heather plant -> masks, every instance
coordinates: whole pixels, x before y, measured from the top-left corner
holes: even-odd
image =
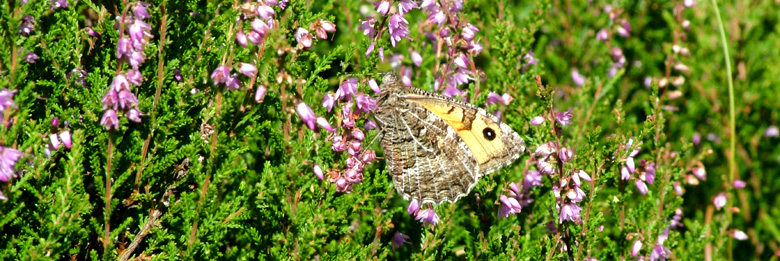
[[[76,259],[245,259],[348,260],[381,259],[668,260],[777,259],[780,254],[780,196],[780,142],[780,69],[778,1],[555,1],[431,0],[325,1],[115,1],[21,0],[0,3],[0,260]],[[528,148],[516,162],[480,179],[470,194],[454,203],[434,204],[405,200],[395,191],[378,138],[382,133],[373,116],[387,73],[397,75],[401,83],[483,107],[520,134]]]

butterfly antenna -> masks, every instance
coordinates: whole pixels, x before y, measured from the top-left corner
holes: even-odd
[[[377,134],[371,141],[367,146],[368,147],[369,147],[375,143],[379,137],[381,137],[383,133],[383,130],[379,130],[379,132]],[[361,152],[358,158],[362,159],[362,157],[366,150],[363,150],[363,152]]]

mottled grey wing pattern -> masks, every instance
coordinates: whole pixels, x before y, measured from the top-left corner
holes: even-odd
[[[392,78],[385,77],[381,92],[377,100],[378,108],[374,115],[381,132],[381,143],[388,168],[397,191],[405,200],[415,199],[422,204],[427,203],[439,204],[445,201],[454,202],[467,195],[476,184],[479,178],[509,164],[519,157],[525,148],[522,138],[505,124],[486,112],[467,103],[418,89],[403,86],[398,83],[396,75]],[[505,153],[491,156],[488,161],[478,162],[471,150],[454,129],[438,116],[413,100],[425,99],[430,103],[438,102],[453,108],[462,108],[468,112],[474,112],[463,116],[467,121],[476,117],[486,117],[499,125],[503,135],[500,137],[506,148]]]

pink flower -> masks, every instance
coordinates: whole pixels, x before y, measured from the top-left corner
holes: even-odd
[[[574,83],[578,86],[580,86],[584,85],[586,80],[584,76],[579,73],[577,69],[574,69],[571,74],[572,79]]]
[[[720,192],[713,200],[713,205],[717,208],[715,209],[719,210],[725,206],[727,202],[727,194],[724,192]]]
[[[416,199],[413,199],[409,204],[407,211],[410,215],[414,215],[419,211],[420,207],[420,205]]]
[[[475,34],[479,31],[479,29],[473,25],[469,23],[462,29],[461,35],[466,41],[470,41],[474,39],[475,38]]]
[[[412,0],[402,0],[398,1],[398,13],[402,15],[406,14],[406,13],[415,8],[418,8],[418,5]]]
[[[255,65],[249,63],[245,63],[241,62],[240,65],[239,72],[248,77],[254,77],[257,71],[257,69]]]
[[[332,127],[326,119],[322,117],[317,117],[316,120],[317,125],[322,128],[330,132],[334,132],[336,129]]]
[[[370,36],[368,37],[373,39],[377,32],[375,28],[374,29],[374,24],[377,20],[373,17],[367,17],[367,20],[361,21],[361,25],[358,29],[363,31],[363,34]],[[373,42],[372,45],[373,47]],[[369,48],[372,49],[374,48]]]
[[[439,217],[433,209],[424,209],[417,212],[415,219],[418,220],[422,221],[424,225],[427,225],[434,226],[438,223],[440,219]]]
[[[313,169],[314,174],[321,180],[324,180],[324,174],[322,169],[318,164],[314,164]]]
[[[259,85],[257,89],[254,97],[255,101],[259,103],[263,101],[264,97],[266,94],[267,90],[265,86],[263,85]]]
[[[640,240],[636,240],[633,245],[631,251],[631,255],[635,257],[639,252],[640,251],[642,246],[642,242]]]
[[[423,59],[422,57],[418,52],[414,51],[411,54],[411,56],[412,60],[415,65],[415,66],[420,67],[421,63],[422,65]]]
[[[72,142],[71,135],[69,130],[65,130],[65,131],[59,133],[59,137],[62,141],[66,148],[71,149],[72,147]]]
[[[20,159],[23,154],[20,151],[10,147],[0,146],[0,181],[6,182],[15,175],[15,166],[16,162]]]
[[[302,102],[300,102],[296,107],[296,111],[299,116],[304,123],[306,124],[309,129],[314,130],[316,129],[316,116],[312,110],[306,103]]]
[[[732,237],[740,241],[747,240],[748,238],[747,234],[740,230],[734,229],[733,229],[728,233],[730,233]]]
[[[394,252],[398,247],[399,247],[406,243],[409,238],[409,237],[399,232],[395,232],[395,233],[392,240],[392,248]]]
[[[228,66],[224,65],[219,65],[213,72],[210,77],[214,80],[214,85],[225,83],[230,76],[230,70]]]
[[[17,92],[16,90],[0,89],[0,113],[2,113],[6,110],[10,108],[15,108],[16,106],[15,101],[14,103],[13,98],[14,94]]]
[[[373,2],[373,4],[375,7],[376,11],[382,15],[382,16],[386,16],[388,13],[390,8],[391,2],[386,0],[380,0],[382,1]]]
[[[101,119],[101,120],[100,124],[105,126],[107,130],[114,129],[118,129],[119,127],[119,120],[116,113],[117,112],[112,109],[108,109],[104,114]]]
[[[318,19],[313,25],[316,36],[321,39],[327,39],[327,32],[335,32],[336,30],[336,25],[333,23],[329,21]]]
[[[545,120],[545,118],[541,116],[537,116],[533,118],[532,118],[530,122],[530,124],[534,125],[538,125],[542,124]]]
[[[408,34],[411,33],[407,27],[409,24],[407,20],[403,18],[400,14],[395,14],[389,17],[388,30],[392,46],[395,47],[398,42],[400,42],[402,38],[408,38]]]
[[[605,42],[608,40],[608,33],[606,29],[602,29],[597,33],[596,38],[597,40]]]
[[[746,183],[744,181],[740,180],[735,180],[732,184],[736,189],[740,189],[745,187]]]
[[[311,47],[313,43],[313,39],[311,34],[305,29],[299,27],[295,35],[296,41],[300,44],[306,49]]]

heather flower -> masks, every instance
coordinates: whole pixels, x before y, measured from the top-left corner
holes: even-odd
[[[559,112],[555,112],[555,119],[561,126],[565,126],[571,124],[572,124],[572,121],[573,115],[570,109],[569,111]]]
[[[381,89],[380,89],[378,84],[377,84],[376,80],[372,79],[371,78],[368,82],[369,87],[377,94],[381,92]]]
[[[643,195],[647,194],[648,192],[648,188],[646,184],[641,180],[635,180],[635,184],[639,192]]]
[[[780,136],[780,131],[777,126],[773,125],[767,128],[764,133],[764,137],[770,138],[772,137],[776,137]]]
[[[382,16],[386,16],[388,13],[390,9],[391,1],[384,0],[380,0],[382,1],[373,2],[373,4],[375,7],[376,11],[382,15]]]
[[[538,125],[542,124],[545,120],[545,118],[541,116],[536,116],[530,120],[530,124],[534,125]]]
[[[33,16],[27,15],[22,18],[18,31],[19,35],[27,36],[31,34],[35,29],[35,19]]]
[[[416,199],[413,199],[409,204],[407,211],[410,215],[414,215],[419,211],[420,207],[420,205]]]
[[[58,134],[59,138],[68,150],[72,148],[72,142],[71,135],[69,130],[64,130]]]
[[[713,200],[713,204],[717,210],[719,210],[724,207],[727,202],[727,196],[725,192],[720,192]]]
[[[247,63],[243,63],[243,61],[240,65],[239,72],[244,75],[248,77],[254,77],[257,71],[257,69],[255,65]]]
[[[735,229],[734,229],[729,232],[732,237],[738,240],[747,240],[748,238],[748,237],[743,231]]]
[[[416,51],[412,51],[411,56],[412,60],[415,65],[415,66],[420,67],[421,63],[422,65],[423,60],[422,56],[417,52]]]
[[[574,83],[578,86],[580,86],[584,85],[586,80],[584,76],[579,73],[577,69],[574,69],[571,74],[572,79]]]
[[[349,78],[347,79],[341,83],[339,88],[336,92],[336,98],[340,99],[344,99],[345,97],[349,97],[351,98],[357,91],[358,79],[356,78]]]
[[[1,114],[6,110],[9,108],[14,108],[17,106],[16,105],[13,100],[13,96],[17,91],[16,90],[0,89],[0,114]]]
[[[562,208],[559,209],[560,212],[559,217],[559,224],[563,223],[565,221],[570,221],[576,223],[580,223],[581,221],[581,214],[580,216],[581,208],[577,204],[573,202],[568,202],[570,203],[564,203]]]
[[[302,102],[300,102],[296,107],[296,111],[299,116],[304,123],[306,124],[309,129],[314,130],[316,129],[316,116],[312,110],[306,103]]]
[[[411,33],[407,27],[409,24],[407,20],[403,18],[400,14],[395,14],[389,17],[388,30],[392,46],[395,47],[397,43],[401,41],[402,38],[408,38],[407,34]]]
[[[335,103],[337,97],[332,93],[328,92],[323,97],[322,103],[323,107],[327,108],[327,110],[329,113],[332,109]]]
[[[471,41],[475,38],[475,34],[479,31],[479,29],[470,23],[466,25],[461,32],[461,36],[467,41]]]
[[[254,97],[255,101],[259,103],[263,101],[264,97],[266,94],[267,90],[265,86],[263,85],[259,85],[257,89]]]
[[[258,5],[256,12],[259,16],[265,20],[271,20],[275,14],[275,12],[273,8],[267,5]]]
[[[501,195],[499,199],[501,206],[500,204],[499,211],[499,218],[506,218],[511,214],[516,214],[521,212],[522,208],[522,207],[519,202],[515,198],[511,197],[506,197],[505,195]]]
[[[508,105],[513,99],[513,97],[507,93],[503,93],[505,94],[499,96],[496,92],[492,92],[488,94],[488,96],[487,100],[488,104],[495,104],[500,103],[506,105]]]
[[[696,3],[696,1],[694,0],[684,0],[683,3],[685,7],[690,8],[695,7]]]
[[[247,47],[248,45],[247,36],[243,31],[239,31],[236,33],[236,37],[235,40],[243,47]]]
[[[1,190],[0,192],[0,200],[7,201],[8,199],[2,192]]]
[[[333,23],[329,21],[318,19],[312,26],[313,30],[314,30],[317,37],[321,39],[327,39],[327,32],[335,32],[336,30],[336,25]]]
[[[446,22],[446,16],[443,11],[441,11],[437,3],[435,7],[436,8],[427,9],[429,14],[428,19],[427,17],[426,23],[432,24],[436,24],[440,27],[445,20]],[[439,34],[443,37],[447,37],[440,34],[442,33]]]
[[[636,240],[632,246],[631,253],[632,256],[636,257],[636,256],[639,252],[640,251],[642,246],[642,242],[640,240]]]
[[[104,114],[101,119],[100,124],[105,126],[107,130],[116,129],[120,128],[119,127],[119,120],[117,116],[116,111],[113,109],[108,109]]]
[[[469,60],[468,59],[463,53],[458,53],[453,60],[454,65],[455,65],[460,68],[464,69],[468,69]]]
[[[34,64],[37,59],[39,59],[39,56],[36,54],[32,52],[28,52],[25,56],[25,59],[28,63],[33,64]]]
[[[744,181],[740,180],[734,180],[732,184],[735,187],[733,188],[739,189],[743,188],[747,185],[746,184]]]
[[[319,117],[316,118],[316,122],[318,126],[330,132],[334,132],[336,129],[332,127],[328,121],[325,118],[317,116]]]
[[[418,5],[412,0],[402,0],[398,1],[398,14],[403,15],[413,9],[418,8]]]
[[[596,35],[596,39],[600,41],[606,42],[608,39],[608,33],[606,29],[601,29]]]
[[[140,117],[142,114],[139,110],[135,108],[132,108],[126,111],[126,117],[130,120],[135,122],[140,123],[141,121]]]
[[[267,23],[262,20],[258,18],[254,18],[250,25],[251,26],[253,30],[252,32],[258,34],[255,36],[261,38],[265,36],[267,32],[270,27]],[[298,39],[297,33],[296,35],[296,39]],[[301,29],[303,28],[298,28]],[[251,37],[251,32],[250,35]]]
[[[217,84],[225,83],[230,76],[230,71],[228,66],[224,65],[219,65],[213,72],[210,77],[214,80],[214,85],[219,85]]]
[[[123,109],[128,109],[133,105],[138,103],[138,101],[134,94],[125,89],[124,89],[117,94],[118,99],[119,107]]]
[[[466,51],[473,55],[479,55],[483,49],[483,47],[481,44],[474,42],[470,42]]]
[[[374,29],[374,24],[377,20],[373,17],[366,17],[367,20],[361,21],[361,25],[358,29],[363,31],[363,34],[369,36],[369,38],[373,38],[376,36],[377,32],[375,28]],[[372,45],[373,47],[373,42]]]
[[[173,71],[174,75],[174,79],[178,82],[181,82],[183,79],[181,73],[182,72],[178,69],[174,69]]]
[[[376,123],[370,120],[369,120],[364,123],[364,128],[367,132],[368,131],[372,129],[376,129],[377,127]]]
[[[238,78],[237,75],[238,74],[232,74],[226,79],[225,84],[226,88],[229,90],[237,90],[241,88],[241,83]]]
[[[18,150],[10,147],[0,146],[0,181],[6,182],[14,176],[15,170],[15,166],[16,162],[20,159],[23,154]]]
[[[626,38],[630,36],[631,28],[631,27],[627,20],[622,20],[620,24],[620,25],[617,26],[616,30],[619,35]]]
[[[312,46],[313,40],[312,36],[307,30],[299,27],[295,35],[296,41],[303,46],[304,49],[309,48]]]
[[[415,219],[418,220],[422,221],[424,225],[427,225],[434,226],[438,223],[440,219],[433,209],[424,209],[417,212]]]
[[[392,240],[392,248],[394,252],[398,247],[399,247],[406,243],[409,238],[408,236],[403,234],[399,232],[395,232],[395,233]]]
[[[124,76],[127,82],[131,83],[136,86],[140,86],[142,84],[143,78],[142,74],[138,70],[132,69],[134,70],[129,70]]]

